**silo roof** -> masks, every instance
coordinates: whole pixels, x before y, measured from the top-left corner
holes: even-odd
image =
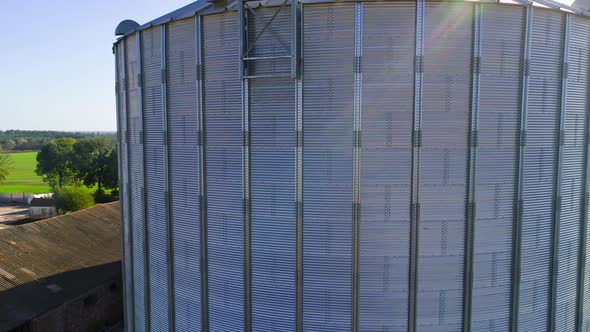
[[[590,16],[590,0],[497,0],[464,0],[468,2],[495,3],[504,3],[525,5],[530,4],[553,9],[565,11],[587,16]],[[118,38],[117,42],[136,31],[143,30],[154,26],[158,26],[173,21],[188,18],[193,16],[198,12],[210,7],[216,6],[215,3],[204,0],[199,0],[180,8],[141,25],[136,29],[128,32],[124,35]],[[322,3],[354,1],[355,0],[300,0],[301,3]],[[262,6],[273,6],[280,5],[282,1],[265,0],[255,1]],[[230,7],[235,0],[225,0],[228,2],[218,6],[221,10]]]

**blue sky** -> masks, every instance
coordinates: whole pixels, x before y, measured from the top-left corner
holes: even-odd
[[[0,0],[0,88],[0,130],[13,129],[35,129],[81,131],[107,131],[116,130],[114,83],[114,57],[111,50],[116,25],[122,20],[128,18],[143,23],[192,2],[191,0],[97,0],[91,1],[69,0]]]

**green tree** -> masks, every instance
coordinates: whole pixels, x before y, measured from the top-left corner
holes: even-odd
[[[37,166],[35,172],[39,175],[43,177],[43,180],[53,187],[61,187],[72,182],[74,173],[72,166],[73,148],[76,140],[72,138],[62,138],[58,139],[52,140],[42,147],[36,158],[37,160]]]
[[[7,177],[12,169],[13,161],[9,154],[0,154],[0,182],[5,181]]]
[[[72,165],[78,179],[80,179],[86,186],[91,187],[97,184],[97,193],[102,193],[104,189],[116,189],[118,180],[117,165],[117,153],[113,142],[105,138],[88,138],[78,140],[73,147],[73,152]]]
[[[71,186],[65,186],[55,189],[54,197],[56,198],[57,202],[57,209],[60,213],[65,214],[63,213],[73,212],[90,207],[94,205],[94,198],[89,188],[77,185],[73,185]]]
[[[4,145],[4,149],[8,151],[8,150],[12,150],[16,146],[16,142],[14,140],[8,139],[10,140],[6,140],[3,145]]]

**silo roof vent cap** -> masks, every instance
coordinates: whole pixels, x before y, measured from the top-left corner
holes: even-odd
[[[121,36],[133,31],[139,27],[138,23],[132,20],[124,20],[120,22],[116,28],[115,32],[115,36]]]

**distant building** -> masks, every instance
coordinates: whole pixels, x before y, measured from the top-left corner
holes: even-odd
[[[56,199],[52,198],[34,198],[30,201],[29,208],[29,214],[31,219],[39,220],[40,219],[45,219],[53,217],[57,215],[56,203]]]

